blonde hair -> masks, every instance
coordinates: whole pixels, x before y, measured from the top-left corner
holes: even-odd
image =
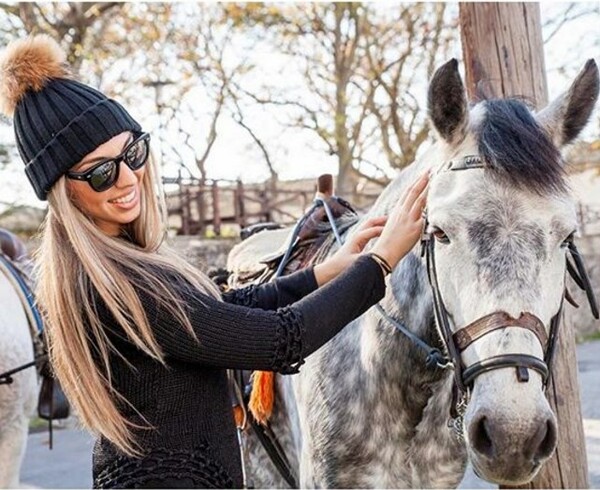
[[[92,292],[94,288],[130,340],[145,353],[165,365],[164,358],[134,287],[141,277],[144,289],[154,296],[160,307],[168,310],[197,340],[180,298],[175,297],[157,274],[157,270],[178,272],[201,292],[219,299],[218,289],[207,276],[186,262],[164,243],[166,236],[166,206],[155,160],[151,154],[142,181],[140,217],[125,227],[135,243],[105,235],[92,220],[78,209],[69,196],[64,175],[53,187],[49,194],[49,211],[43,225],[41,245],[35,256],[37,284],[36,296],[45,320],[50,359],[56,374],[69,400],[78,414],[83,425],[93,432],[102,435],[122,451],[133,456],[142,455],[141,447],[135,441],[133,429],[151,429],[150,424],[139,425],[125,418],[118,408],[120,403],[131,405],[112,385],[109,352],[114,352],[127,362],[111,343],[98,318]],[[94,354],[100,358],[100,364],[94,360]]]

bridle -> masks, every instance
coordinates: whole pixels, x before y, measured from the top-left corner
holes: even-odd
[[[435,319],[454,372],[455,387],[459,390],[463,397],[467,396],[476,378],[482,374],[496,369],[515,368],[518,382],[529,382],[529,368],[540,373],[545,390],[550,379],[563,307],[564,299],[577,306],[571,298],[565,286],[558,312],[552,317],[548,335],[542,321],[532,313],[524,312],[517,318],[512,318],[508,313],[500,311],[489,314],[453,332],[451,328],[448,312],[442,298],[438,282],[435,260],[435,239],[427,230],[429,224],[425,210],[423,229],[421,240],[421,256],[425,257],[429,281],[432,289]],[[539,341],[544,352],[543,359],[528,354],[503,354],[487,358],[465,367],[460,356],[467,347],[491,332],[508,327],[521,328],[532,332]],[[594,317],[599,318],[598,306],[581,256],[572,240],[568,240],[568,248],[573,262],[567,257],[566,268],[578,286],[585,291]],[[475,155],[448,162],[439,171],[457,171],[485,167],[484,159]]]
[[[427,231],[429,223],[425,209],[423,228],[421,239],[421,257],[425,257],[428,277],[432,291],[435,319],[445,352],[427,343],[404,325],[387,313],[381,304],[374,305],[380,315],[426,354],[426,366],[430,368],[453,369],[454,376],[453,402],[451,406],[451,425],[460,436],[462,424],[461,420],[475,379],[482,374],[496,369],[515,368],[518,382],[529,382],[529,368],[541,374],[544,390],[550,381],[559,328],[565,299],[578,308],[565,286],[558,312],[552,317],[548,334],[542,321],[536,316],[528,312],[522,312],[517,319],[502,311],[493,312],[453,332],[451,326],[447,309],[443,301],[439,286],[435,261],[435,238]],[[487,358],[467,366],[463,363],[461,355],[469,346],[489,333],[508,327],[525,329],[533,333],[540,343],[544,353],[543,358],[517,353],[503,354]],[[566,269],[578,286],[585,291],[594,318],[599,319],[598,306],[581,255],[571,238],[567,244],[572,259],[566,258]],[[456,171],[485,168],[485,161],[478,155],[470,155],[446,163],[439,168],[437,172]],[[342,242],[334,220],[329,219],[337,241],[341,246]]]

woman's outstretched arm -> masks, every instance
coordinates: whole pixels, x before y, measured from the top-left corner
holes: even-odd
[[[226,303],[199,293],[180,277],[173,275],[169,283],[175,293],[182,298],[198,341],[194,340],[186,329],[146,290],[138,289],[138,295],[150,322],[154,334],[167,359],[218,367],[276,371],[284,373],[295,373],[305,358],[331,338],[346,325],[383,297],[385,291],[384,276],[379,264],[369,256],[362,256],[351,267],[337,278],[291,305],[274,310],[265,310]],[[104,325],[124,340],[120,329],[103,303],[99,301],[98,312]]]
[[[314,272],[314,266],[310,266],[287,276],[284,276],[267,283],[259,285],[252,285],[228,291],[222,294],[222,298],[224,302],[254,308],[260,308],[266,310],[271,310],[291,304],[317,289],[318,285]]]

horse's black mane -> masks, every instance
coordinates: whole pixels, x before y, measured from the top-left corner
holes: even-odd
[[[479,129],[478,151],[498,177],[507,180],[517,187],[530,189],[539,194],[560,193],[566,191],[566,177],[559,150],[555,147],[550,138],[537,122],[525,104],[517,99],[504,99],[500,100],[486,100],[485,105],[485,117]]]

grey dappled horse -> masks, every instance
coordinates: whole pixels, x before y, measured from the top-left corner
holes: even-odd
[[[556,447],[557,422],[544,394],[542,376],[531,369],[528,382],[520,382],[513,367],[484,372],[474,380],[463,421],[464,440],[448,427],[453,401],[453,378],[451,370],[426,368],[423,352],[372,308],[309,358],[296,376],[277,376],[278,397],[272,425],[299,477],[301,487],[455,487],[462,479],[468,457],[480,476],[495,483],[514,484],[531,480]],[[504,311],[516,319],[522,311],[539,317],[546,329],[560,308],[565,285],[565,254],[569,238],[577,227],[574,202],[568,190],[565,170],[558,149],[573,140],[586,124],[598,96],[598,69],[593,61],[588,62],[568,91],[536,115],[518,100],[489,100],[469,107],[455,60],[439,68],[430,83],[428,102],[429,118],[439,137],[438,142],[391,183],[363,219],[389,212],[410,181],[427,169],[433,169],[428,200],[428,230],[435,240],[437,281],[453,331],[495,311]],[[416,246],[389,275],[386,295],[381,304],[388,312],[427,342],[442,347],[434,316],[432,294],[424,262]],[[461,356],[465,367],[499,354],[516,353],[543,358],[542,344],[531,331],[524,328],[501,328],[484,336],[465,349]],[[241,243],[232,253],[227,268],[239,274],[250,263],[256,263],[281,243],[282,232],[262,232]],[[252,434],[248,435],[250,481],[257,487],[286,487]],[[448,163],[470,155],[480,155],[488,167],[446,172]],[[338,248],[332,238],[328,243],[329,255]],[[344,232],[349,237],[358,225],[357,221]]]

